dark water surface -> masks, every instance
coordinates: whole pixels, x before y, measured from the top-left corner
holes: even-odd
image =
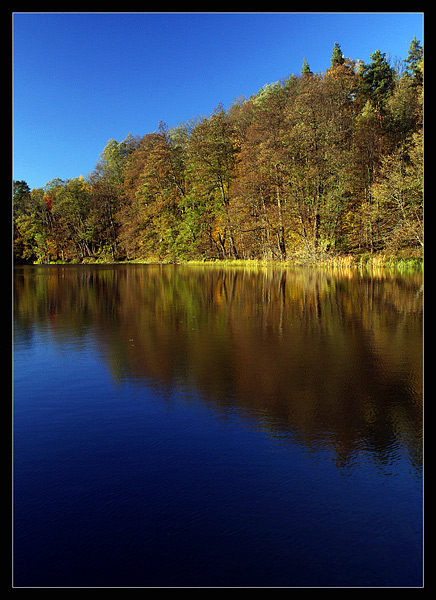
[[[422,274],[409,275],[286,269],[119,265],[89,266],[18,267],[14,272],[14,585],[59,587],[210,586],[422,586]]]

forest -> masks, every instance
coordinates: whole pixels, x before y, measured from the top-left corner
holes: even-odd
[[[123,141],[109,140],[91,174],[64,181],[56,177],[42,188],[30,189],[25,181],[13,181],[13,248],[15,264],[116,262],[121,261],[162,262],[242,260],[322,262],[326,257],[391,256],[423,256],[423,49],[416,37],[411,41],[407,59],[391,61],[380,49],[371,54],[369,63],[345,58],[338,43],[334,44],[329,67],[324,73],[313,73],[305,59],[300,73],[266,85],[248,99],[238,97],[227,110],[220,103],[209,117],[199,117],[171,129],[161,121],[157,130],[142,137],[129,134]]]

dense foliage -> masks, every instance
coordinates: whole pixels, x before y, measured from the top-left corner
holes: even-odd
[[[248,99],[239,99],[226,111],[220,104],[209,118],[201,118],[171,129],[161,122],[157,131],[141,137],[129,135],[122,141],[109,140],[94,171],[89,176],[63,181],[55,178],[43,188],[30,190],[25,181],[14,181],[14,255],[17,262],[148,260],[168,261],[235,258],[243,259],[290,260],[303,257],[312,261],[328,255],[385,252],[416,252],[423,247],[423,50],[418,40],[413,39],[406,59],[393,66],[378,49],[367,64],[345,58],[337,42],[333,49],[330,68],[324,73],[313,74],[305,59],[299,76],[293,75],[265,87]]]

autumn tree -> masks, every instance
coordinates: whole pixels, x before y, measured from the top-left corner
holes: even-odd
[[[230,216],[230,191],[234,176],[234,167],[238,149],[235,144],[230,121],[221,105],[219,105],[209,119],[204,119],[192,130],[188,145],[189,167],[196,196],[200,196],[200,204],[204,206],[209,222],[209,237],[219,248],[224,257],[238,258],[238,253],[235,228]]]
[[[121,142],[112,139],[108,141],[94,171],[90,176],[90,184],[92,188],[92,209],[94,220],[96,224],[96,233],[100,241],[99,245],[101,254],[115,260],[118,256],[118,234],[119,224],[117,218],[117,214],[123,205],[124,200],[123,189],[124,175],[128,157],[137,147],[140,140],[130,134]]]
[[[296,99],[288,113],[288,118],[290,133],[288,141],[288,149],[292,160],[291,181],[291,192],[294,198],[293,205],[300,223],[300,231],[305,248],[308,253],[315,256],[320,249],[324,191],[329,169],[326,153],[328,140],[328,132],[327,105],[321,77],[314,75],[310,77],[304,77],[300,80]]]
[[[423,139],[422,132],[414,133],[407,146],[401,145],[392,153],[383,157],[378,180],[374,186],[373,193],[380,207],[380,228],[384,246],[394,251],[415,246],[423,246],[423,178],[422,161]]]
[[[263,86],[247,100],[239,97],[227,111],[221,104],[210,115],[170,128],[161,121],[155,131],[140,138],[129,134],[122,142],[109,139],[92,174],[65,181],[54,179],[42,188],[30,190],[25,181],[14,182],[13,198],[14,256],[19,262],[148,260],[171,261],[194,259],[243,258],[319,260],[329,254],[369,252],[418,252],[422,246],[423,202],[422,194],[423,50],[416,37],[411,42],[404,72],[394,70],[379,49],[372,54],[368,64],[345,57],[339,44],[335,42],[327,71],[313,74],[305,58],[300,73]]]

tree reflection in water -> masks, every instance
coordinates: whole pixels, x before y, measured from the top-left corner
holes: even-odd
[[[355,454],[366,450],[382,467],[394,460],[396,453],[406,451],[416,472],[422,467],[422,273],[402,275],[383,271],[368,273],[355,270],[330,271],[313,269],[163,265],[119,265],[115,266],[76,266],[20,267],[15,269],[14,310],[17,327],[31,337],[35,328],[49,332],[54,341],[73,335],[79,340],[91,335],[111,370],[114,381],[140,385],[144,381],[152,381],[164,391],[179,386],[195,390],[195,394],[225,416],[227,410],[239,410],[245,419],[283,443],[290,439],[297,440],[311,452],[314,448],[328,448],[340,468],[352,467]]]

